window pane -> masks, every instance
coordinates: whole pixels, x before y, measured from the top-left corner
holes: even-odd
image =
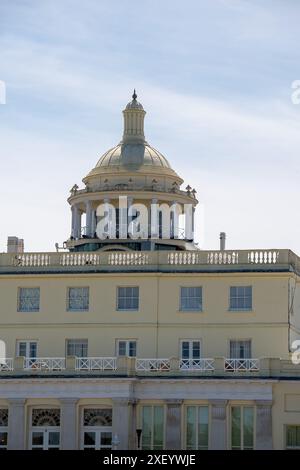
[[[119,345],[118,354],[120,356],[126,356],[126,341],[119,341]]]
[[[18,345],[18,355],[21,356],[26,357],[26,342],[20,342]]]
[[[180,296],[180,309],[183,310],[201,310],[202,308],[202,287],[181,287]]]
[[[164,410],[162,406],[154,406],[154,411],[153,438],[153,449],[163,449],[163,445],[164,417]]]
[[[288,447],[297,448],[295,447],[300,447],[300,426],[287,426],[286,429],[286,446]]]
[[[238,287],[232,286],[234,287],[230,287],[230,303],[229,308],[233,310],[251,310],[252,308],[252,286],[236,286]]]
[[[241,447],[241,408],[239,407],[233,407],[231,410],[232,415],[232,419],[231,436],[232,449],[240,449]]]
[[[142,409],[142,448],[145,449],[151,449],[151,439],[152,435],[151,431],[152,425],[152,407],[150,406],[144,406]]]
[[[199,359],[200,357],[200,342],[198,341],[193,341],[192,345],[193,347],[193,354],[192,358],[195,359]]]
[[[73,288],[69,288],[68,293],[68,310],[73,311],[87,311],[89,308],[89,288],[87,287],[75,287]]]
[[[49,432],[49,445],[52,445],[59,446],[60,442],[60,434],[59,432],[55,432],[51,431],[53,432]]]
[[[73,340],[67,340],[67,356],[87,357],[88,355],[88,340],[85,340],[75,339]]]
[[[0,447],[6,447],[7,445],[7,432],[0,432]]]
[[[35,342],[30,342],[29,352],[29,354],[30,352],[29,357],[34,358],[36,358],[37,354],[37,343]]]
[[[208,406],[200,406],[198,410],[198,448],[201,449],[208,449]]]
[[[38,288],[20,288],[19,291],[19,311],[24,312],[34,312],[39,311],[40,297],[40,289]]]
[[[32,435],[32,445],[41,445],[42,447],[44,440],[44,436],[43,432],[33,432]]]
[[[129,344],[129,356],[131,357],[135,357],[136,355],[136,342],[134,341],[130,341]]]
[[[102,432],[101,435],[101,440],[100,442],[101,446],[111,446],[112,440],[112,433],[110,432]]]
[[[189,359],[190,356],[189,351],[189,342],[187,341],[183,341],[182,344],[182,359]]]
[[[244,407],[243,410],[243,427],[244,449],[253,449],[253,422],[254,416],[253,411],[253,407]]]
[[[117,307],[120,310],[138,310],[139,304],[139,287],[119,287],[117,293],[118,296]]]
[[[194,406],[188,406],[187,409],[187,419],[186,440],[186,446],[187,450],[194,450],[197,448],[196,441],[196,412],[197,408]]]
[[[95,445],[95,439],[96,433],[94,432],[85,432],[84,435],[84,445]]]

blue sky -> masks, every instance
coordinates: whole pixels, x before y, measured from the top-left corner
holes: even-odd
[[[201,204],[197,220],[196,238],[203,249],[217,248],[219,231],[227,231],[227,249],[238,249],[275,247],[292,249],[300,254],[300,220],[298,214],[300,195],[300,107],[291,103],[292,82],[300,78],[300,2],[296,0],[186,0],[96,0],[0,0],[0,79],[6,82],[7,103],[0,106],[0,206],[1,212],[0,251],[5,251],[7,235],[14,235],[25,238],[25,251],[53,251],[55,242],[61,243],[68,238],[70,231],[70,210],[66,201],[71,187],[85,176],[105,150],[119,142],[122,132],[122,110],[130,98],[134,87],[147,112],[145,125],[147,140],[167,157],[173,167],[196,191]]]

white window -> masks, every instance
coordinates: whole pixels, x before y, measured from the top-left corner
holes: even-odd
[[[251,354],[251,340],[231,340],[230,343],[230,358],[233,359],[249,359],[252,357]]]
[[[286,448],[289,449],[300,449],[300,425],[287,425],[286,428]]]
[[[164,407],[159,405],[160,406],[142,406],[141,409],[142,435],[141,434],[142,440],[141,444],[143,449],[148,450],[164,450],[164,442],[165,416]]]
[[[111,449],[112,445],[112,410],[110,409],[85,408],[83,412],[83,422],[81,444],[82,449],[98,450],[105,449]]]
[[[136,340],[117,340],[117,355],[120,356],[136,357],[137,348],[137,344]]]
[[[30,445],[31,449],[43,450],[60,449],[60,409],[52,409],[33,409],[31,419]]]
[[[17,356],[21,356],[30,359],[28,358],[35,359],[37,356],[37,341],[27,340],[21,340],[17,341]]]
[[[120,310],[138,310],[139,308],[139,287],[118,287],[117,290],[117,309]]]
[[[209,410],[208,406],[186,406],[186,450],[208,450],[209,430]]]
[[[201,311],[202,309],[202,287],[181,287],[180,290],[180,310],[183,311]]]
[[[68,311],[88,311],[89,309],[89,288],[87,287],[71,287],[69,288],[68,289],[68,303],[67,307]]]
[[[86,357],[88,356],[88,340],[86,339],[70,339],[66,340],[66,354],[67,356]]]
[[[231,448],[234,450],[250,450],[254,449],[254,406],[233,406],[231,409]]]
[[[19,288],[18,293],[18,311],[21,312],[38,312],[40,308],[40,289],[38,288]]]
[[[7,449],[8,429],[8,409],[6,408],[0,408],[0,450],[3,449]]]
[[[233,286],[231,287],[230,288],[230,296],[229,309],[232,310],[252,310],[252,286]]]
[[[200,359],[201,353],[201,345],[199,340],[182,340],[181,343],[181,359],[183,360],[187,360]]]

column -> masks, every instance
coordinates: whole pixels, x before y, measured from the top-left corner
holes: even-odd
[[[151,201],[151,232],[150,234],[151,238],[159,238],[159,232],[158,221],[159,223],[158,216],[158,199],[156,198],[152,198]]]
[[[8,399],[9,404],[8,423],[8,450],[24,450],[25,448],[25,399]]]
[[[91,201],[87,201],[86,204],[86,236],[91,237],[92,235],[92,205]]]
[[[73,450],[77,449],[77,413],[77,409],[76,405],[78,400],[71,398],[60,398],[61,408],[61,433],[60,446],[62,450]]]
[[[73,207],[74,225],[74,238],[79,238],[79,234],[81,231],[81,226],[80,228],[81,222],[81,216],[80,216],[78,207],[75,204]],[[80,218],[80,223],[79,220],[79,216]]]
[[[128,450],[129,446],[129,435],[131,427],[132,411],[132,406],[133,402],[128,398],[115,398],[111,400],[113,404],[112,423],[112,432],[113,436],[117,435],[119,440],[118,450]],[[132,436],[130,440],[132,441]]]
[[[71,237],[75,238],[75,210],[74,206],[71,206],[71,215],[72,213],[71,218]]]
[[[166,449],[171,450],[182,449],[181,442],[181,408],[183,400],[176,399],[174,400],[166,400],[167,405],[166,428]]]
[[[226,409],[227,401],[219,399],[209,402],[212,406],[211,421],[210,441],[209,445],[209,449],[218,450],[225,450],[227,447],[226,424]]]
[[[272,431],[272,400],[262,400],[260,401],[256,401],[256,442],[255,449],[260,450],[270,450],[273,448]]]
[[[96,211],[94,210],[92,210],[91,217],[91,237],[94,238],[96,230]]]

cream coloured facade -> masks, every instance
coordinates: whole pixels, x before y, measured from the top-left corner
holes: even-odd
[[[10,249],[8,253],[0,255],[0,338],[6,344],[6,353],[0,364],[0,447],[11,449],[57,448],[66,449],[110,448],[137,449],[137,430],[141,430],[140,447],[147,449],[281,449],[300,446],[300,365],[292,363],[293,342],[300,337],[300,259],[291,251],[274,249],[201,251],[193,242],[193,215],[197,202],[195,190],[188,186],[184,192],[181,188],[183,181],[174,171],[164,156],[144,140],[144,111],[135,94],[124,111],[124,133],[121,143],[103,155],[95,167],[83,180],[85,187],[81,190],[75,184],[68,200],[72,212],[71,234],[65,245],[66,251],[47,253],[25,253]],[[139,228],[133,208],[136,203],[147,206],[149,215],[140,238],[130,238],[124,216]],[[101,238],[97,228],[101,217],[96,210],[103,203],[108,220],[107,237]],[[164,236],[166,223],[157,204],[164,204],[170,208],[169,239]],[[127,196],[127,206],[123,212],[118,208],[119,196]],[[186,208],[185,217],[177,217],[176,207]],[[118,209],[114,217],[110,215],[114,207]],[[114,221],[116,230],[109,231]]]

